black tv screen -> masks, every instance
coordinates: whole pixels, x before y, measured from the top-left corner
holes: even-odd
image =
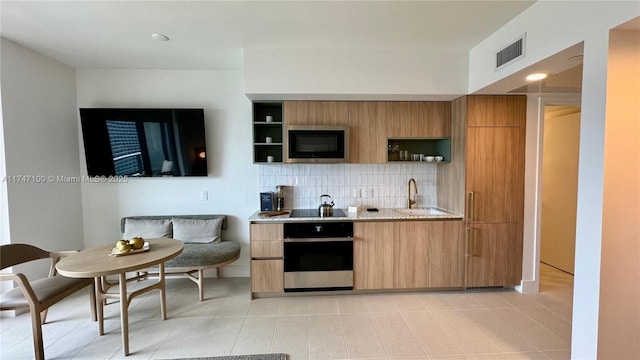
[[[80,114],[88,176],[119,176],[142,177],[173,176],[207,176],[206,145],[203,109],[128,109],[106,108],[80,108]]]

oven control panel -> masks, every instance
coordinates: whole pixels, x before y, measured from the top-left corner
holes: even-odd
[[[292,239],[301,238],[342,238],[353,237],[353,222],[293,222],[284,224],[284,237]]]

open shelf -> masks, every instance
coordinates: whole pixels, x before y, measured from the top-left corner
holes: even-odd
[[[388,149],[387,162],[392,163],[421,163],[430,164],[447,163],[451,161],[451,142],[450,138],[418,138],[390,138],[387,142]],[[426,156],[443,156],[443,161],[437,161],[429,162],[425,161],[419,162],[411,160],[412,154],[422,154]],[[400,160],[399,155],[392,149],[395,149],[395,145],[398,145],[398,149],[402,151],[406,150],[408,152],[409,160]],[[397,154],[399,156],[393,156]]]
[[[253,143],[254,163],[268,163],[267,156],[274,156],[274,163],[283,163],[283,114],[281,101],[261,101],[253,103]],[[267,137],[271,137],[271,143],[266,142]],[[267,121],[267,116],[270,116],[272,121]]]

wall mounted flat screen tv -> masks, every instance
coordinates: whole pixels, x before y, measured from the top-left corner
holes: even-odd
[[[142,177],[178,176],[207,176],[207,158],[203,109],[129,109],[107,108],[80,108],[80,114],[88,176],[119,176]]]

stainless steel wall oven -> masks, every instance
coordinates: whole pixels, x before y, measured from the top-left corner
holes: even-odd
[[[284,223],[284,292],[307,291],[353,290],[353,222],[305,222]]]

